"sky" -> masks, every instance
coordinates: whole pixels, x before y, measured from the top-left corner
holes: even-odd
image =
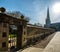
[[[50,19],[52,23],[60,22],[60,16],[58,12],[58,14],[53,11],[54,10],[53,7],[56,8],[54,7],[55,3],[60,3],[60,0],[0,0],[0,7],[2,7],[6,8],[6,11],[19,11],[26,16],[30,18],[30,19],[29,23],[33,23],[32,24],[36,23],[45,24],[45,22],[47,14],[47,9],[49,6],[50,15]],[[58,8],[60,7],[59,5]]]

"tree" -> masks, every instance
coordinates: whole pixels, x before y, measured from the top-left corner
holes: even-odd
[[[18,11],[14,11],[10,12],[6,12],[6,14],[7,14],[14,17],[20,17],[22,14]]]
[[[6,12],[6,14],[7,14],[14,17],[19,18],[23,18],[28,21],[31,19],[28,17],[27,17],[20,12],[18,11],[13,11],[11,12]]]
[[[42,24],[38,23],[34,23],[35,26],[41,26],[42,28]]]

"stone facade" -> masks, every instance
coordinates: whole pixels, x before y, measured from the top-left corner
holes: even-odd
[[[1,13],[0,14],[0,51],[7,51],[10,46],[9,45],[9,41],[8,43],[9,39],[9,25],[12,24],[16,25],[17,26],[17,30],[16,39],[17,40],[16,43],[16,47],[20,49],[23,47],[24,47],[25,44],[27,40],[26,41],[27,29],[26,31],[27,27],[26,24],[27,26],[27,21],[24,19],[18,19],[8,15]],[[12,46],[15,46],[12,44],[11,42]]]
[[[0,13],[0,51],[7,51],[9,47],[9,41],[8,43],[9,37],[9,25],[11,24],[16,25],[17,29],[16,40],[16,47],[19,49],[21,49],[25,46],[27,46],[25,45],[29,42],[27,42],[29,37],[30,38],[34,38],[33,39],[37,37],[38,38],[42,32],[43,33],[48,32],[49,33],[54,31],[54,30],[41,27],[35,26],[31,25],[33,26],[29,25],[31,26],[27,26],[27,22],[29,22],[24,19],[23,18],[19,19],[13,17],[2,13]],[[12,44],[11,42],[12,46],[15,46]]]
[[[8,24],[6,23],[0,23],[0,51],[5,50],[5,51],[8,50],[8,39],[9,31]]]

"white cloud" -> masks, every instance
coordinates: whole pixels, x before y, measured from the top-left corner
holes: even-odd
[[[38,20],[39,23],[44,24],[45,23],[46,13],[45,11],[46,7],[42,8],[42,3],[41,5],[40,0],[37,0],[33,2],[33,3],[35,14],[34,13],[35,17],[33,17],[37,20],[36,23]]]
[[[33,2],[33,7],[35,12],[34,13],[33,15],[34,17],[32,19],[33,22],[38,22],[42,24],[45,24],[45,20],[47,15],[47,6],[46,5],[43,7],[43,3],[42,4],[40,0],[36,0]],[[52,10],[52,4],[51,5],[49,5],[49,9],[50,9],[50,19],[51,19],[51,22],[55,22],[58,21],[59,15],[54,14]],[[53,4],[55,4],[53,3]],[[48,5],[48,4],[47,5]]]
[[[60,14],[58,14],[54,13],[53,8],[54,2],[52,6],[51,4],[50,11],[50,16],[52,23],[54,23],[58,21],[59,21],[60,17]]]

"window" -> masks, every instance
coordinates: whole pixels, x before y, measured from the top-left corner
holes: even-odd
[[[24,36],[26,34],[25,30],[24,32]]]
[[[2,45],[2,47],[6,47],[6,42],[3,42]]]
[[[7,36],[6,32],[3,32],[2,35],[2,37],[6,37]]]
[[[7,27],[7,24],[5,23],[3,23],[3,27]]]

